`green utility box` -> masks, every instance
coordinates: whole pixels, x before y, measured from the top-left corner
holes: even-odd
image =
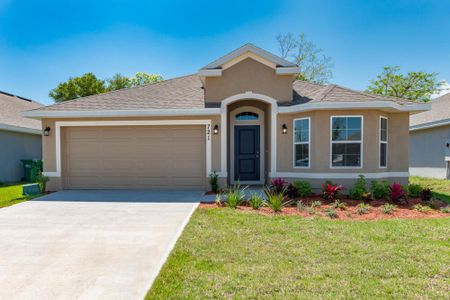
[[[42,160],[21,160],[23,164],[24,168],[25,181],[28,182],[36,182],[37,179],[40,173],[42,172],[43,168]]]

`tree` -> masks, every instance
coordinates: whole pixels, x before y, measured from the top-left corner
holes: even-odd
[[[116,73],[112,78],[108,79],[107,78],[108,87],[107,85],[107,90],[110,91],[122,89],[131,87],[131,81],[128,77],[124,76],[119,73]]]
[[[405,75],[400,73],[400,66],[385,66],[381,74],[377,76],[376,80],[371,81],[371,82],[367,89],[368,93],[391,96],[426,102],[430,100],[430,96],[440,90],[444,83],[437,81],[437,73],[415,72],[410,72]]]
[[[61,102],[91,95],[127,88],[158,82],[163,80],[162,76],[153,74],[149,74],[142,72],[137,72],[134,77],[129,78],[118,73],[113,76],[113,77],[106,80],[100,80],[92,73],[87,73],[78,77],[71,77],[68,81],[58,84],[58,86],[49,92],[49,96],[55,100],[55,102]]]
[[[283,35],[279,34],[276,38],[278,43],[280,53],[282,58],[289,59],[300,67],[300,72],[297,76],[297,79],[318,83],[327,83],[332,77],[332,71],[333,67],[332,59],[324,54],[322,49],[318,48],[315,44],[307,40],[305,33],[300,33],[297,39],[291,32]]]
[[[60,102],[86,96],[102,93],[106,90],[104,81],[99,79],[92,73],[87,73],[83,75],[78,77],[72,77],[66,82],[61,83],[55,88],[49,92],[49,96],[55,100],[55,102]]]
[[[131,84],[133,86],[138,86],[147,84],[152,83],[158,82],[163,80],[163,77],[160,75],[153,74],[149,74],[142,72],[137,72],[134,77],[130,78]]]

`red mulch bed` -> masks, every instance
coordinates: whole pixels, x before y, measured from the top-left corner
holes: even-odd
[[[368,213],[361,215],[357,213],[357,205],[363,202],[358,200],[343,199],[339,200],[347,205],[345,209],[335,209],[338,215],[337,220],[371,220],[394,219],[422,219],[431,218],[450,217],[450,214],[441,212],[440,208],[447,205],[441,201],[434,201],[438,209],[433,209],[428,212],[421,212],[414,209],[414,205],[418,204],[427,205],[419,198],[408,199],[407,205],[397,205],[393,212],[390,214],[384,214],[381,207],[388,202],[383,200],[375,200],[364,202],[371,206]],[[312,201],[321,201],[323,204],[315,208],[315,214],[311,214],[306,211],[299,211],[296,206],[285,206],[280,213],[275,213],[267,207],[262,207],[258,210],[254,210],[249,206],[244,205],[238,206],[237,210],[247,213],[255,213],[268,216],[280,215],[287,216],[299,216],[307,218],[313,218],[319,216],[327,219],[331,219],[325,214],[326,209],[332,208],[331,203],[319,197],[315,196],[314,197],[302,198],[302,202],[309,206]],[[200,208],[210,209],[219,208],[215,203],[201,203]]]

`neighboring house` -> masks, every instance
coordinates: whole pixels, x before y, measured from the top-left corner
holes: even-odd
[[[450,94],[446,94],[430,102],[433,107],[428,111],[412,115],[410,119],[410,166],[409,170],[411,175],[444,179],[450,179]]]
[[[41,130],[41,121],[22,117],[21,112],[42,107],[43,105],[28,99],[0,91],[0,182],[8,182],[19,181],[24,177],[23,170],[22,159],[41,159],[42,155]]]
[[[222,185],[235,183],[239,180],[243,184],[263,184],[276,177],[309,180],[316,189],[327,179],[349,186],[363,173],[368,179],[385,179],[406,183],[408,178],[409,114],[413,112],[428,110],[430,106],[396,98],[371,95],[334,85],[321,85],[294,80],[299,70],[298,66],[249,43],[200,69],[198,73],[161,82],[82,98],[57,104],[27,112],[26,116],[42,120],[44,128],[50,129],[50,134],[43,139],[45,173],[50,176],[49,189],[142,188],[181,189],[207,189],[207,175],[214,170],[218,173]]]

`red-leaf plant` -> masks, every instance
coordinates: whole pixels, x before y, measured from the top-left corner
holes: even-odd
[[[282,178],[275,178],[271,180],[270,185],[270,189],[275,192],[278,193],[283,193],[283,195],[286,191],[286,187],[287,189],[288,182]]]
[[[392,202],[397,203],[404,204],[402,203],[406,202],[406,193],[404,189],[400,183],[398,183],[394,182],[393,184],[389,186],[389,197]]]
[[[325,183],[327,184],[323,184],[323,198],[329,201],[333,201],[338,198],[339,195],[343,188],[343,186],[341,185],[329,183]]]

